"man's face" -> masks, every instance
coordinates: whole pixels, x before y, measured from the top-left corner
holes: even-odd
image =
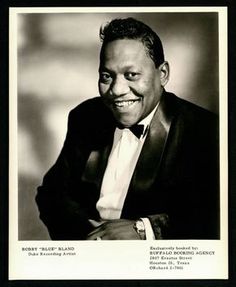
[[[156,68],[154,63],[147,53],[141,41],[129,39],[122,39],[113,41],[107,44],[102,55],[99,70],[99,91],[105,103],[112,112],[118,123],[125,127],[129,127],[137,123],[147,116],[154,108],[157,104],[161,96],[163,89],[161,83],[161,72],[160,68]]]

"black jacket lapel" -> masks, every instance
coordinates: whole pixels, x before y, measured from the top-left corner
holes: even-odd
[[[151,122],[149,130],[147,136],[134,172],[130,185],[123,211],[123,215],[126,214],[126,205],[129,204],[129,197],[136,193],[141,193],[146,191],[150,189],[150,188],[156,180],[157,175],[159,171],[160,165],[167,140],[170,128],[175,112],[175,106],[172,99],[173,97],[168,93],[164,92],[161,101],[157,110]]]
[[[112,146],[114,130],[115,130],[115,126],[108,128],[100,132],[100,136],[103,140],[102,139],[103,143],[98,145],[98,147],[91,151],[91,152],[87,161],[84,172],[82,176],[82,181],[85,182],[95,185],[98,193],[100,193],[100,190],[103,177],[107,164],[108,159]]]

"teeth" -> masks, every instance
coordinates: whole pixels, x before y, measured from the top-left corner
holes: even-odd
[[[119,107],[125,107],[133,104],[135,101],[131,100],[129,101],[125,101],[115,102],[115,105]]]

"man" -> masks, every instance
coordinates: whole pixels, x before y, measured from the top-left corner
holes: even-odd
[[[96,240],[149,239],[219,239],[218,149],[217,117],[212,113],[177,97],[173,94],[166,92],[164,88],[169,78],[169,64],[165,61],[161,41],[154,31],[143,23],[132,18],[113,20],[100,31],[100,36],[103,42],[100,54],[99,81],[99,90],[101,97],[88,100],[70,112],[66,139],[59,158],[46,175],[36,197],[40,213],[40,217],[47,227],[53,240],[74,240],[79,239]]]

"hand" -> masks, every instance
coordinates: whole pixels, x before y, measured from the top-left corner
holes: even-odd
[[[104,223],[95,229],[89,234],[88,235],[87,240],[97,240],[97,238],[104,240],[138,240],[142,239],[140,237],[133,227],[135,221],[133,220],[119,219],[115,220],[111,220]]]

